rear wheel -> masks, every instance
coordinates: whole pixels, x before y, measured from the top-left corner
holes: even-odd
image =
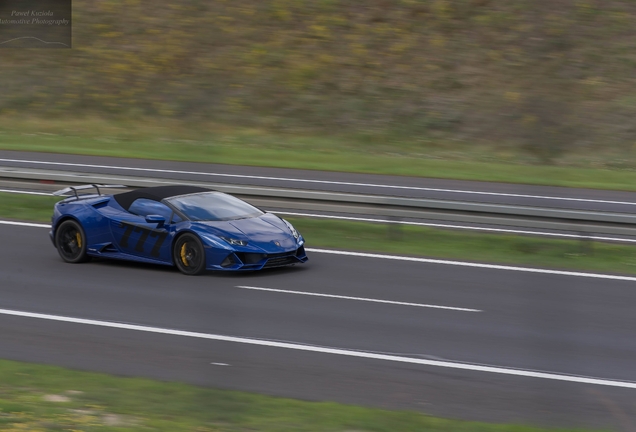
[[[187,275],[199,275],[205,272],[206,267],[205,252],[202,243],[198,237],[192,234],[187,233],[180,236],[174,244],[173,254],[173,258],[176,265],[181,272]]]
[[[79,263],[88,261],[86,238],[84,231],[79,223],[73,220],[67,220],[60,224],[57,229],[55,239],[56,246],[59,254],[63,260],[69,263]]]

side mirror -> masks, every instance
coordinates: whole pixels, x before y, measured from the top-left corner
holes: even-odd
[[[157,228],[161,228],[163,227],[165,223],[165,219],[163,216],[159,215],[147,215],[144,220],[148,223],[155,223],[157,224]]]

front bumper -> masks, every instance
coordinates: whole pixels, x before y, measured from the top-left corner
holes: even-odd
[[[295,249],[286,252],[269,254],[261,253],[233,252],[224,257],[220,264],[208,266],[208,269],[214,270],[235,271],[249,271],[260,270],[266,268],[282,267],[306,262],[308,259],[303,245]]]

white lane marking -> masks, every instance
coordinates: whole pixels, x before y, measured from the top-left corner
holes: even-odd
[[[406,306],[441,309],[470,312],[483,312],[481,310],[466,308],[414,303],[365,298],[337,295],[318,293],[286,290],[258,287],[248,286],[236,286],[236,288],[281,293],[303,295],[321,297],[340,299],[360,301]]]
[[[368,253],[344,251],[312,248],[305,248],[308,252],[340,255],[393,260],[416,262],[479,268],[522,272],[583,277],[613,280],[632,281],[636,281],[636,277],[624,276],[605,274],[555,270],[536,268],[531,268],[491,264],[477,263],[414,257],[389,255],[372,253]]]
[[[23,194],[35,195],[48,196],[54,196],[50,193],[39,192],[27,191],[14,190],[6,189],[0,189],[0,192],[8,193]]]
[[[11,159],[6,159],[0,158],[0,162],[22,163],[64,166],[83,167],[118,170],[181,174],[249,179],[283,181],[289,182],[323,184],[380,188],[452,193],[525,198],[582,202],[628,205],[636,205],[636,202],[632,202],[565,197],[561,197],[533,195],[493,192],[450,189],[423,187],[392,185],[367,183],[336,181],[263,176],[217,173],[148,168],[115,166],[58,162]]]
[[[341,255],[394,260],[449,265],[480,268],[511,271],[560,275],[624,281],[636,281],[636,277],[624,276],[605,274],[565,271],[536,268],[531,268],[501,265],[478,263],[424,258],[403,256],[389,255],[370,253],[321,249],[315,248],[305,248],[309,252]],[[45,228],[50,228],[51,226],[47,224],[42,224],[8,221],[0,220],[0,224]]]
[[[5,225],[25,226],[29,227],[50,228],[51,228],[51,225],[49,224],[30,223],[24,222],[12,221],[0,220],[0,224]]]
[[[606,241],[625,242],[636,242],[636,239],[628,238],[620,238],[596,236],[588,236],[572,234],[519,230],[469,226],[407,221],[353,217],[331,215],[313,214],[291,212],[279,211],[269,211],[274,214],[314,218],[319,218],[356,221],[376,223],[403,224],[403,225],[422,226],[441,228],[458,229],[480,231],[530,235],[545,236],[580,239]]]
[[[0,314],[5,315],[41,319],[45,320],[120,329],[212,340],[302,351],[387,361],[470,371],[490,373],[577,383],[636,389],[636,382],[624,381],[601,378],[572,375],[550,372],[544,372],[493,366],[426,359],[336,348],[322,347],[297,343],[283,342],[189,331],[130,324],[37,313],[4,309],[0,309]]]
[[[212,362],[209,364],[213,365],[220,366],[230,366],[229,364],[225,363]]]

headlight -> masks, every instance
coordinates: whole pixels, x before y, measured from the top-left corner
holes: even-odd
[[[292,233],[293,237],[297,240],[299,238],[299,234],[297,230],[294,228],[292,224],[291,224],[287,221],[283,219],[281,220],[285,223]]]
[[[220,236],[220,238],[227,242],[228,244],[236,246],[245,246],[249,243],[247,241]]]

